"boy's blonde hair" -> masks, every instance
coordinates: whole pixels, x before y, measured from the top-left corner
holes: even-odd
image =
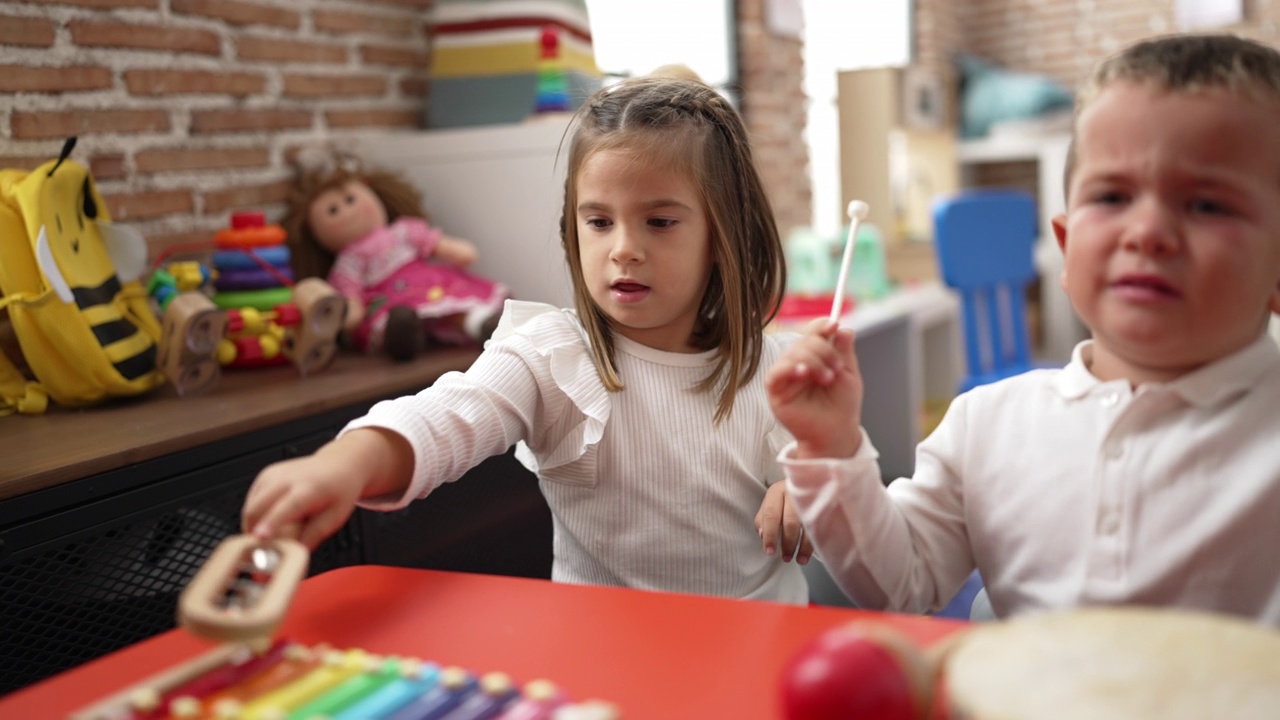
[[[1243,97],[1260,102],[1280,103],[1280,51],[1259,42],[1228,34],[1165,35],[1139,42],[1101,62],[1078,92],[1075,107],[1076,123],[1082,113],[1106,87],[1117,81],[1140,83],[1149,82],[1171,91],[1185,92],[1211,88],[1224,88]],[[1075,128],[1066,168],[1064,188],[1068,188],[1075,164]]]
[[[716,351],[715,366],[696,390],[720,392],[715,421],[730,414],[736,394],[759,370],[764,328],[775,316],[786,280],[783,249],[771,207],[758,174],[744,124],[734,107],[709,85],[696,80],[667,76],[645,76],[622,81],[599,90],[579,108],[569,149],[560,235],[574,286],[575,306],[588,334],[597,370],[606,388],[613,392],[623,388],[614,363],[612,333],[608,319],[592,298],[584,280],[577,235],[577,181],[585,160],[601,150],[623,151],[647,167],[659,167],[689,178],[702,200],[707,217],[713,266],[690,344],[697,348]]]

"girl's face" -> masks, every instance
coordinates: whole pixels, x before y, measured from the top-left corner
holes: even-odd
[[[611,320],[614,331],[646,346],[673,352],[692,352],[691,337],[714,262],[707,219],[700,196],[688,177],[621,151],[603,149],[588,156],[578,173],[576,219],[579,255],[586,287],[593,300]]]
[[[357,180],[351,180],[342,186],[323,192],[314,199],[309,207],[308,222],[313,234],[324,248],[335,254],[353,243],[387,224],[387,213],[378,196],[365,184]]]
[[[1125,377],[1159,381],[1173,378],[1244,347],[1260,335],[1270,311],[1280,311],[1280,135],[1275,129],[1275,107],[1247,101],[1226,90],[1168,91],[1151,84],[1119,81],[1104,90],[1080,116],[1077,128],[1077,166],[1070,181],[1068,213],[1054,222],[1065,260],[1062,284],[1095,338],[1093,373],[1104,380]]]

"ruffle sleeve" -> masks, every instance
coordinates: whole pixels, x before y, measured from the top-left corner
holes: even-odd
[[[541,382],[548,382],[555,387],[544,389],[543,398],[558,392],[572,406],[549,412],[542,427],[527,440],[517,444],[516,456],[525,466],[546,480],[581,486],[594,486],[597,478],[596,467],[597,449],[610,415],[610,397],[601,380],[592,358],[584,328],[574,312],[541,303],[508,300],[490,343],[500,343],[515,339],[535,354]]]

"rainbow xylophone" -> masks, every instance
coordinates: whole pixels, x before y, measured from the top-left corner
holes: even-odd
[[[311,647],[279,639],[260,652],[244,644],[224,645],[181,666],[146,679],[102,701],[71,715],[70,720],[161,720],[165,719],[254,720],[616,720],[621,717],[615,707],[602,701],[571,702],[552,681],[537,678],[519,687],[505,672],[474,673],[458,666],[444,666],[410,657],[376,655],[357,648],[342,650],[322,645]]]
[[[283,639],[271,639],[306,568],[308,554],[304,546],[289,540],[263,541],[243,534],[223,541],[188,585],[179,601],[178,620],[191,634],[224,642],[220,646],[187,662],[154,675],[69,716],[73,720],[619,720],[619,709],[603,701],[572,702],[552,681],[537,678],[519,686],[503,672],[480,673],[406,656],[377,655],[358,648],[339,649],[324,645],[311,647]]]

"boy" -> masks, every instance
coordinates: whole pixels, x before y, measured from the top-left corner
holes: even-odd
[[[1178,36],[1144,41],[1102,64],[1078,99],[1065,214],[1052,220],[1065,260],[1061,283],[1092,333],[1062,370],[1039,370],[970,391],[955,400],[937,431],[918,446],[915,476],[882,486],[874,449],[858,427],[863,392],[850,333],[822,320],[771,369],[766,379],[772,410],[797,439],[781,453],[792,496],[818,552],[842,588],[862,607],[923,613],[943,606],[977,567],[996,615],[1089,604],[1164,605],[1231,613],[1280,626],[1280,349],[1264,331],[1280,305],[1280,53],[1257,43],[1229,36]]]

